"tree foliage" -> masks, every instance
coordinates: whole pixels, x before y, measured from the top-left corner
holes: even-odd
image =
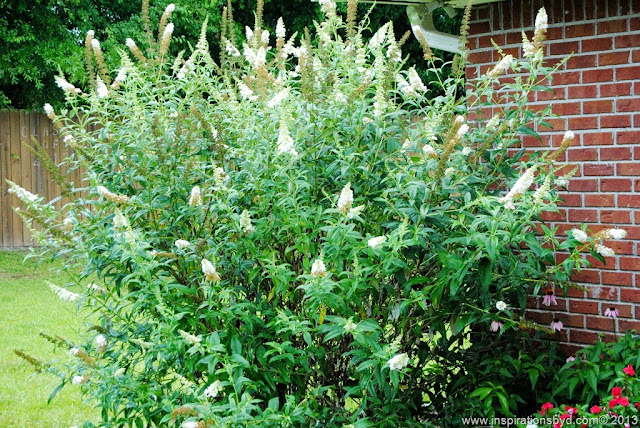
[[[0,98],[0,108],[41,108],[45,102],[60,107],[64,102],[63,92],[54,85],[54,77],[61,69],[68,81],[81,88],[89,88],[89,79],[84,66],[84,43],[86,31],[93,30],[105,53],[107,66],[112,70],[119,66],[120,59],[116,48],[123,48],[126,38],[132,38],[144,49],[149,43],[143,27],[141,2],[122,0],[0,0]],[[175,27],[171,49],[172,55],[184,49],[189,55],[192,48],[191,41],[197,38],[201,23],[208,17],[208,39],[213,57],[217,59],[219,50],[218,44],[222,11],[227,2],[223,0],[208,0],[196,5],[188,0],[175,0],[176,9],[172,17]],[[292,31],[302,35],[306,26],[313,31],[313,21],[321,19],[319,4],[308,0],[265,1],[263,25],[273,33],[277,19],[282,16]],[[370,13],[371,28],[377,28],[389,20],[393,21],[398,39],[411,28],[403,6],[380,5]],[[233,0],[231,4],[236,24],[235,31],[238,38],[245,38],[244,26],[254,27],[256,0]],[[169,1],[161,0],[149,3],[150,24],[155,28]],[[460,18],[449,19],[444,13],[438,13],[435,22],[445,31],[457,33]],[[426,70],[425,63],[419,60],[420,47],[412,35],[403,49],[417,60],[420,69]],[[358,17],[368,14],[371,4],[359,6]],[[446,61],[450,56],[440,53]],[[338,7],[346,10],[346,4]],[[371,34],[364,34],[365,40]]]

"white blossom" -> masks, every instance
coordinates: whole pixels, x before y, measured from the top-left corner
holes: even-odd
[[[240,89],[240,95],[245,99],[249,99],[247,100],[254,101],[258,99],[258,98],[254,93],[247,85],[242,82],[239,82],[238,85],[239,91]]]
[[[295,148],[294,143],[285,120],[281,120],[278,137],[277,145],[277,149],[278,153],[283,154],[288,154],[294,156],[299,155]]]
[[[472,152],[471,148],[469,146],[465,146],[462,151],[462,155],[467,156]]]
[[[496,304],[496,308],[500,311],[505,311],[503,310],[507,309],[507,304],[503,301],[498,301]]]
[[[219,394],[219,393],[223,391],[223,388],[220,381],[216,380],[207,387],[204,391],[203,395],[207,398],[216,398]]]
[[[97,77],[96,82],[96,92],[99,98],[104,98],[108,96],[109,95],[109,91],[105,84],[100,77]]]
[[[192,189],[190,194],[189,205],[190,207],[198,206],[202,205],[203,202],[200,187],[196,185]]]
[[[368,246],[373,249],[382,244],[386,242],[387,238],[387,237],[383,235],[384,236],[380,236],[372,238],[368,240]]]
[[[537,203],[541,203],[543,200],[547,198],[551,187],[551,175],[547,175],[543,183],[535,192],[533,196],[533,200]]]
[[[63,301],[75,301],[80,298],[80,294],[76,293],[70,291],[65,288],[60,287],[50,282],[47,282],[47,286]]]
[[[559,187],[567,187],[569,183],[569,176],[565,175],[565,176],[558,177],[556,180],[556,185]]]
[[[85,383],[88,379],[86,376],[75,375],[77,376],[73,376],[72,380],[72,384],[77,385]]]
[[[284,39],[286,35],[285,25],[284,24],[283,19],[281,16],[277,21],[275,33],[277,38],[282,39]]]
[[[218,281],[221,279],[214,266],[208,259],[202,259],[201,264],[202,271],[208,281]]]
[[[49,119],[54,120],[56,117],[53,107],[49,103],[45,103],[43,107],[44,110]]]
[[[225,48],[228,55],[232,56],[233,57],[238,57],[241,55],[238,49],[228,40],[226,40]]]
[[[253,38],[254,37],[254,33],[252,29],[250,27],[246,26],[245,25],[246,40],[250,42]]]
[[[130,38],[127,38],[125,42],[126,46],[131,49],[137,46],[134,40]]]
[[[523,55],[525,58],[529,57],[534,56],[535,52],[535,48],[534,46],[531,42],[527,41],[526,40],[523,44]]]
[[[162,38],[162,42],[163,44],[168,43],[169,39],[171,36],[174,30],[174,24],[172,23],[168,23],[165,28],[163,34]]]
[[[116,209],[116,211],[113,220],[113,225],[116,230],[123,230],[127,229],[130,225],[128,220],[122,213],[119,209]]]
[[[103,347],[107,345],[107,340],[104,334],[100,334],[96,336],[95,341],[97,346],[99,347]]]
[[[178,332],[187,343],[191,345],[195,345],[200,343],[202,339],[198,337],[182,330],[178,330]]]
[[[573,236],[578,242],[582,243],[586,243],[588,239],[588,235],[583,231],[579,229],[572,229],[571,231]]]
[[[311,275],[317,277],[326,277],[327,275],[326,268],[324,263],[322,259],[316,259],[312,265],[311,271]]]
[[[349,318],[346,323],[344,327],[344,331],[347,333],[351,333],[357,329],[357,324],[353,322],[351,318]]]
[[[268,30],[263,30],[261,36],[261,40],[262,44],[266,45],[270,42],[269,41],[270,34]]]
[[[533,182],[534,178],[535,171],[537,170],[537,166],[535,165],[526,170],[524,174],[520,177],[509,192],[505,196],[500,199],[500,202],[505,203],[512,202],[522,196],[529,188]]]
[[[331,15],[335,14],[336,6],[335,2],[332,0],[319,0],[319,2],[321,6],[321,10],[327,15]]]
[[[414,67],[410,67],[408,71],[409,82],[411,87],[416,91],[420,91],[423,92],[427,91],[427,88],[422,81],[415,68]]]
[[[615,254],[614,250],[601,244],[596,244],[595,249],[596,252],[605,257],[613,257],[616,255]]]
[[[169,14],[175,11],[175,4],[172,3],[168,5],[167,6],[164,13]]]
[[[198,423],[195,421],[188,421],[182,423],[181,428],[198,428]]]
[[[544,7],[540,8],[537,14],[535,21],[535,30],[536,34],[542,31],[546,31],[548,28],[548,17],[546,11]]]
[[[192,244],[189,241],[181,239],[179,239],[175,241],[174,244],[178,249],[183,249],[188,247]]]
[[[488,130],[492,131],[496,130],[499,124],[499,121],[500,119],[498,115],[495,115],[487,122],[486,127]]]
[[[101,47],[99,41],[97,39],[93,38],[91,41],[91,45],[94,50],[100,50]]]
[[[621,229],[613,228],[615,229],[609,229],[602,232],[603,237],[606,239],[611,239],[618,240],[623,239],[627,236],[627,232],[625,230]]]
[[[69,354],[72,356],[76,356],[80,353],[80,349],[76,347],[72,347],[69,351]]]
[[[400,354],[396,355],[388,361],[389,366],[390,370],[401,370],[408,365],[409,361],[408,355],[405,353]]]
[[[119,82],[124,82],[125,78],[126,80],[127,73],[125,68],[124,67],[119,70],[119,71],[114,82],[114,83]]]
[[[118,368],[114,373],[115,378],[116,377],[120,377],[121,376],[125,373],[126,369],[124,367],[120,367],[122,368]]]
[[[71,84],[62,77],[56,75],[54,79],[58,87],[59,87],[64,91],[68,93],[76,93],[81,92],[72,84]]]
[[[248,234],[254,231],[255,229],[253,225],[252,224],[250,216],[248,211],[245,209],[242,213],[240,219],[240,225],[241,229],[244,234]]]
[[[350,183],[347,183],[341,192],[338,202],[337,207],[339,211],[343,214],[347,214],[351,208],[354,201],[353,196],[353,192],[350,187]]]
[[[353,207],[350,209],[347,215],[347,217],[348,219],[352,219],[360,215],[360,213],[364,210],[365,206],[366,205],[358,205],[360,206]]]
[[[280,105],[284,99],[285,100],[288,96],[289,92],[288,88],[285,89],[279,92],[267,103],[267,107],[269,108],[273,108]]]
[[[10,188],[7,193],[15,194],[15,196],[23,202],[28,204],[29,203],[33,203],[38,200],[38,196],[30,192],[18,185],[14,183],[10,183]]]
[[[501,75],[505,73],[510,67],[513,61],[513,56],[509,54],[503,57],[500,62],[493,67],[487,74],[490,77],[496,77]]]
[[[66,231],[70,231],[73,229],[74,225],[73,219],[69,217],[66,217],[63,222],[63,226]]]

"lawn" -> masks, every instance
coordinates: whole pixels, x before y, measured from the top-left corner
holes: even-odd
[[[44,362],[50,362],[69,358],[66,349],[57,349],[38,334],[42,332],[72,340],[78,337],[77,331],[83,322],[83,317],[76,312],[76,303],[62,301],[46,286],[46,281],[57,282],[55,269],[59,264],[45,262],[37,266],[33,258],[23,262],[26,252],[0,252],[0,344],[0,359],[3,363],[0,368],[0,427],[63,428],[81,424],[84,420],[93,419],[98,413],[88,405],[83,404],[78,385],[66,385],[48,405],[47,401],[54,388],[61,382],[51,374],[35,374],[32,366],[15,355],[12,350],[20,349]]]

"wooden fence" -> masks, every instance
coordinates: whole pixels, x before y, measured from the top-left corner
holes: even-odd
[[[36,139],[57,165],[68,154],[51,121],[43,113],[31,111],[17,110],[10,111],[2,110],[0,115],[0,248],[17,248],[38,245],[33,240],[29,231],[24,225],[21,219],[12,209],[20,204],[14,194],[8,193],[9,187],[5,180],[12,181],[33,193],[44,197],[48,201],[60,197],[60,188],[51,178],[49,174],[25,145],[33,146],[32,138]],[[79,184],[80,174],[76,171],[70,175],[69,180]],[[57,201],[55,205],[58,210],[62,207],[64,201]]]

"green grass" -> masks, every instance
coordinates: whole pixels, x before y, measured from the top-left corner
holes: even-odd
[[[59,265],[45,262],[37,266],[32,258],[23,264],[24,252],[0,252],[0,344],[0,415],[0,427],[63,428],[81,424],[85,420],[97,419],[97,411],[83,403],[78,386],[67,384],[48,405],[47,401],[54,388],[60,383],[58,378],[48,373],[35,374],[33,367],[13,353],[13,349],[20,349],[44,362],[50,362],[70,358],[65,349],[55,347],[37,334],[44,332],[51,335],[55,334],[74,341],[78,336],[78,331],[83,323],[83,317],[76,312],[76,302],[62,302],[46,285],[46,281],[61,283],[52,269]]]

